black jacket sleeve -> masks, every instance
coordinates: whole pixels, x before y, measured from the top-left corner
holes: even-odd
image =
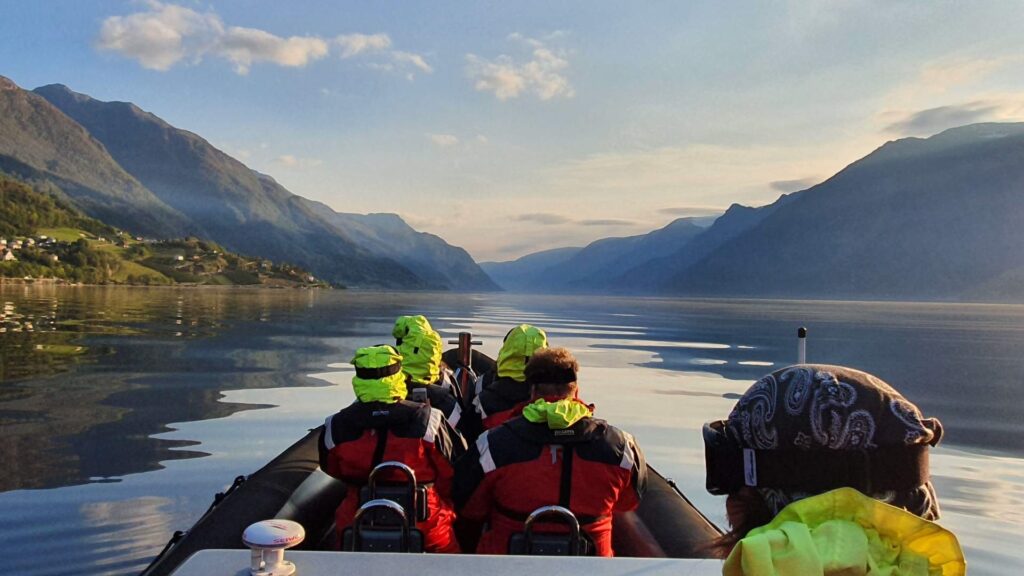
[[[454,483],[452,496],[457,511],[467,503],[477,487],[482,483],[485,474],[480,463],[480,455],[475,443],[455,462]]]

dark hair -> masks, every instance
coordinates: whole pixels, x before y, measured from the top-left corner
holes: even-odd
[[[731,529],[707,544],[706,549],[711,556],[724,559],[729,555],[735,545],[747,535],[754,528],[768,524],[774,517],[761,495],[752,488],[745,487],[736,492],[728,495],[726,502],[726,512],[727,520]]]
[[[524,371],[526,384],[533,386],[537,395],[552,395],[565,396],[575,391],[579,364],[567,348],[547,348],[536,350],[527,362]]]

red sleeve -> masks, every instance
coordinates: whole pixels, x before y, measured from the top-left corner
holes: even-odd
[[[634,510],[639,506],[640,500],[636,491],[630,473],[619,492],[618,497],[613,509],[616,512],[625,512]]]
[[[452,500],[452,487],[454,475],[454,470],[452,465],[448,458],[433,444],[428,444],[427,450],[433,467],[436,473],[434,484],[435,490],[439,497],[450,503]]]

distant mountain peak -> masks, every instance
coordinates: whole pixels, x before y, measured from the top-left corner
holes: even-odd
[[[0,75],[0,90],[8,91],[13,90],[19,90],[20,88],[18,85],[8,78],[4,76]]]
[[[77,102],[88,102],[95,99],[85,94],[77,92],[63,84],[56,83],[45,85],[37,88],[32,91],[49,99],[48,95],[64,98],[70,98]]]
[[[83,93],[78,92],[63,84],[56,83],[42,86],[31,91],[46,99],[60,108],[60,102],[68,102],[77,105],[95,105],[126,109],[134,116],[157,124],[170,129],[169,124],[157,116],[142,109],[132,102],[122,101],[102,101]]]
[[[869,164],[878,161],[885,161],[902,159],[944,151],[1004,138],[1024,135],[1024,122],[990,122],[972,124],[950,128],[928,137],[908,137],[888,141],[869,155],[854,163],[850,166]]]

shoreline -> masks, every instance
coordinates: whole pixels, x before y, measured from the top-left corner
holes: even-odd
[[[82,287],[162,289],[176,289],[180,288],[197,289],[209,288],[220,289],[287,290],[291,289],[312,290],[345,290],[345,288],[338,288],[331,286],[267,284],[228,284],[222,285],[187,283],[178,283],[167,285],[123,284],[116,283],[96,284],[78,283],[52,278],[18,278],[0,277],[0,288],[7,285],[16,286],[36,286],[77,288]]]

